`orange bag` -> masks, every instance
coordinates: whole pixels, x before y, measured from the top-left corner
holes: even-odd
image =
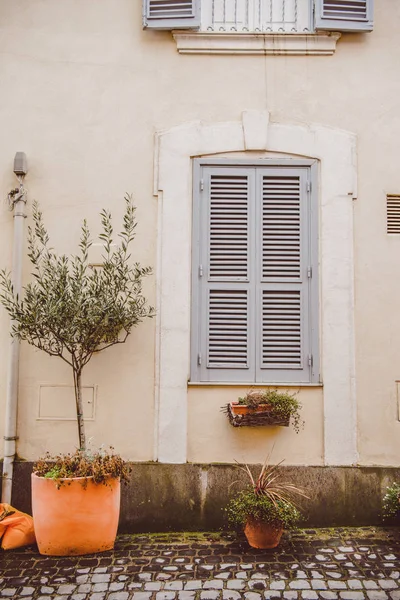
[[[27,545],[34,544],[36,540],[34,531],[33,518],[29,515],[21,512],[14,508],[10,505],[5,503],[0,504],[0,528],[1,548],[5,550],[14,549]]]

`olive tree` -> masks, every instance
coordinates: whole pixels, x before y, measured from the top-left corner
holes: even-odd
[[[104,248],[101,266],[92,266],[89,262],[89,252],[92,242],[86,219],[82,225],[78,253],[72,256],[58,255],[50,245],[49,238],[38,203],[33,203],[33,226],[28,228],[28,256],[32,265],[32,281],[25,286],[20,297],[14,294],[10,274],[4,270],[0,272],[0,301],[7,311],[12,321],[11,335],[30,344],[52,356],[58,357],[72,367],[80,450],[86,450],[86,442],[82,398],[82,371],[94,355],[114,345],[124,343],[135,326],[146,318],[154,316],[154,310],[148,303],[142,292],[142,280],[151,273],[151,269],[131,260],[130,246],[135,236],[136,225],[135,210],[131,195],[126,195],[122,230],[117,237],[118,244],[114,244],[114,235],[111,213],[105,209],[100,212],[102,229],[99,238]]]

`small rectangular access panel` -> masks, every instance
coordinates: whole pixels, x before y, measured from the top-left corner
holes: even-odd
[[[76,407],[74,389],[72,385],[42,384],[39,387],[39,401],[38,420],[76,420]],[[82,394],[83,396],[83,412],[85,420],[94,420],[95,414],[96,386],[83,386]]]

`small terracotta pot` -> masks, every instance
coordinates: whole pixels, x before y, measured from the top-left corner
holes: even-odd
[[[260,521],[248,520],[245,526],[244,531],[248,542],[251,547],[261,549],[275,548],[279,544],[283,531],[283,527],[280,528],[264,522]]]
[[[120,506],[120,478],[109,478],[105,484],[95,484],[90,477],[85,488],[82,484],[84,478],[74,478],[61,480],[63,484],[58,488],[54,480],[40,477],[32,473],[32,507],[35,531],[39,552],[44,555],[62,556],[79,555],[105,551],[113,548],[117,532]]]
[[[244,415],[262,412],[266,412],[270,410],[271,406],[267,404],[261,404],[254,408],[251,408],[247,405],[240,404],[234,402],[230,403],[230,404],[233,415]]]

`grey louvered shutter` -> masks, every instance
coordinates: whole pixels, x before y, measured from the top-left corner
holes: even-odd
[[[170,30],[175,29],[194,29],[200,26],[200,0],[143,0],[143,28],[162,29]]]
[[[259,198],[258,239],[259,248],[257,264],[257,313],[256,320],[261,324],[257,329],[257,381],[288,382],[311,382],[313,357],[311,343],[310,316],[310,300],[312,269],[312,258],[310,254],[309,182],[309,169],[268,168],[259,170],[257,174],[257,194]]]
[[[222,168],[203,168],[202,173],[202,188],[197,214],[199,221],[195,227],[200,237],[200,250],[193,269],[194,289],[198,289],[198,305],[194,296],[194,329],[198,331],[199,338],[192,361],[196,364],[192,376],[201,381],[233,381],[252,382],[254,377],[254,350],[250,344],[250,332],[252,328],[250,307],[253,303],[253,295],[250,284],[250,272],[252,264],[250,226],[252,219],[251,199],[254,194],[254,170]]]
[[[372,31],[373,27],[373,0],[315,0],[315,30],[351,31],[355,32]]]
[[[311,192],[311,167],[257,166],[231,165],[200,166],[195,174],[194,191],[193,235],[191,380],[210,382],[275,383],[306,383],[318,381],[318,286],[317,275],[318,231],[316,197]]]

